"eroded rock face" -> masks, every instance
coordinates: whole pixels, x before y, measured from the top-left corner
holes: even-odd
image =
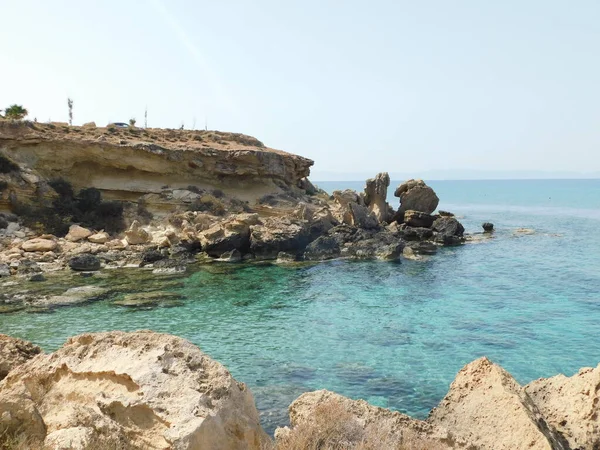
[[[572,449],[578,448],[591,450],[600,448],[600,394],[599,390],[600,382],[600,365],[595,368],[582,368],[575,376],[567,377],[561,374],[547,379],[542,378],[534,381],[525,386],[525,390],[539,409],[548,425],[563,435]]]
[[[402,448],[445,449],[468,448],[467,444],[444,429],[426,422],[413,419],[406,415],[370,405],[363,400],[353,400],[325,390],[304,393],[289,406],[291,428],[278,428],[275,434],[277,443],[284,448],[354,448],[359,444],[366,444],[366,448]],[[296,443],[295,447],[289,443]]]
[[[364,201],[370,212],[372,212],[380,223],[389,221],[391,214],[391,209],[389,205],[386,201],[387,194],[387,190],[390,184],[390,178],[387,172],[376,174],[376,177],[371,179],[366,180],[366,185],[364,189]]]
[[[308,223],[305,221],[287,218],[274,218],[267,219],[261,224],[256,225],[251,228],[250,245],[250,251],[259,259],[276,259],[279,252],[286,252],[294,254],[302,253],[310,241],[310,235]]]
[[[212,360],[189,342],[177,337],[145,331],[131,333],[113,332],[81,335],[69,339],[61,349],[50,355],[40,355],[11,371],[0,387],[0,424],[10,431],[18,431],[53,448],[69,439],[77,449],[90,442],[126,442],[137,448],[158,449],[259,449],[264,436],[251,393],[243,383],[238,383],[222,365]]]
[[[41,353],[41,349],[29,342],[2,334],[0,334],[0,380],[4,379],[10,371],[29,360],[35,356]]]
[[[138,245],[147,243],[151,241],[152,237],[149,232],[144,229],[141,225],[139,221],[134,220],[130,226],[130,227],[125,233],[127,242],[132,245]]]
[[[400,184],[393,195],[400,198],[400,207],[399,212],[403,213],[408,210],[414,210],[429,214],[433,213],[439,204],[439,199],[433,189],[427,185],[423,180],[418,180],[412,179]]]
[[[548,429],[540,412],[530,397],[508,372],[484,357],[472,362],[460,370],[452,384],[448,393],[438,406],[432,410],[428,419],[431,424],[441,426],[479,448],[484,449],[507,449],[543,449],[547,450],[564,448],[562,438],[556,433]]]

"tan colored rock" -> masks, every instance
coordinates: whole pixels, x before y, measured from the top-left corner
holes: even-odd
[[[31,439],[37,439],[52,447],[58,442],[61,446],[70,441],[76,449],[90,442],[125,442],[136,448],[153,449],[261,449],[261,441],[266,437],[259,424],[259,418],[250,390],[242,383],[237,382],[223,366],[202,353],[199,348],[181,338],[147,331],[140,331],[132,333],[116,332],[86,334],[70,338],[61,349],[50,355],[40,355],[12,371],[0,386],[0,424],[10,432],[18,429]]]
[[[99,244],[103,244],[107,243],[110,239],[110,238],[109,234],[103,231],[101,231],[101,232],[93,234],[88,237],[88,240],[93,243]]]
[[[400,198],[400,213],[410,210],[418,211],[429,214],[433,213],[439,204],[439,199],[433,189],[427,185],[423,180],[419,180],[411,179],[399,185],[393,195]]]
[[[82,128],[96,128],[96,123],[92,121],[92,122],[83,123]]]
[[[502,368],[483,357],[467,365],[460,370],[452,384],[448,393],[436,408],[432,410],[428,419],[429,423],[446,428],[451,432],[480,449],[507,450],[529,449],[534,450],[549,450],[561,448],[561,437],[543,427],[543,418],[529,396],[510,374]]]
[[[77,242],[87,238],[93,234],[91,230],[82,227],[78,225],[71,225],[68,233],[65,237],[66,240],[72,242]]]
[[[11,370],[24,363],[35,356],[41,353],[41,349],[37,346],[27,341],[1,334],[0,335],[0,380],[3,380]]]
[[[52,240],[46,239],[35,238],[24,242],[21,246],[22,249],[27,252],[47,252],[54,251],[57,247],[57,242]]]
[[[413,419],[401,413],[373,406],[362,400],[353,400],[325,390],[304,393],[289,406],[291,428],[277,428],[275,435],[277,444],[285,448],[357,448],[406,449],[421,449],[434,450],[468,448],[467,443],[455,437],[444,428],[435,426],[423,421]]]
[[[371,179],[366,180],[366,185],[364,189],[364,198],[365,204],[375,216],[379,222],[388,222],[391,217],[391,209],[386,200],[387,196],[387,190],[390,184],[390,178],[387,172],[376,174],[376,177]]]
[[[123,250],[127,248],[128,244],[126,239],[115,239],[106,243],[106,247],[112,250]]]
[[[525,390],[539,409],[547,424],[563,435],[572,449],[587,449],[592,450],[600,448],[600,365],[595,368],[583,368],[576,374],[571,377],[567,377],[561,374],[550,378],[542,378],[534,381],[525,386]]]
[[[131,245],[138,245],[147,243],[151,241],[152,237],[149,232],[145,230],[137,220],[134,220],[131,225],[129,229],[125,233],[127,242]]]

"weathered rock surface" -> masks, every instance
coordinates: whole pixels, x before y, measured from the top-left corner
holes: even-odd
[[[395,191],[394,195],[400,198],[400,212],[404,212],[408,210],[413,210],[423,212],[429,214],[433,213],[439,204],[439,199],[433,189],[427,185],[423,180],[417,180],[411,179],[401,184]]]
[[[96,233],[89,236],[88,239],[90,242],[98,244],[104,244],[110,240],[110,238],[109,234],[103,231],[102,232]]]
[[[435,241],[445,245],[458,245],[464,242],[463,236],[464,234],[464,226],[454,217],[441,216],[433,222],[432,229],[436,232]]]
[[[367,448],[398,449],[447,449],[468,448],[467,444],[444,429],[426,422],[413,419],[401,413],[373,406],[362,400],[353,400],[325,390],[304,393],[289,406],[291,428],[278,428],[275,434],[277,443],[284,448],[294,442],[302,447],[292,446],[288,448],[353,448],[365,443]]]
[[[276,259],[279,252],[298,253],[304,251],[310,240],[310,236],[309,229],[305,221],[288,218],[269,218],[262,223],[252,227],[250,239],[250,250],[258,259]]]
[[[27,252],[45,252],[52,251],[56,250],[57,246],[57,242],[49,239],[34,238],[24,242],[21,246],[22,249]]]
[[[434,217],[429,214],[418,211],[410,210],[404,211],[404,223],[409,226],[414,227],[423,227],[428,228],[432,226],[434,222]]]
[[[431,424],[447,428],[450,432],[481,449],[545,449],[549,450],[565,448],[562,437],[548,428],[540,412],[530,397],[508,372],[484,357],[469,364],[460,370],[452,384],[448,393],[438,406],[432,410],[428,419]]]
[[[143,228],[139,221],[134,220],[131,224],[129,229],[125,233],[128,244],[135,245],[144,244],[150,242],[152,239],[152,237],[148,231]]]
[[[100,259],[96,256],[91,254],[80,254],[69,259],[68,263],[70,268],[75,271],[98,271],[101,267],[101,263]]]
[[[42,352],[40,348],[34,345],[29,342],[2,334],[0,334],[0,380],[4,379],[10,371]]]
[[[538,408],[548,425],[560,433],[568,442],[570,448],[592,450],[600,448],[600,365],[595,368],[583,368],[576,374],[571,377],[567,377],[561,374],[550,378],[536,380],[526,385],[524,389]]]
[[[95,233],[90,230],[86,228],[76,225],[72,225],[69,229],[68,233],[65,237],[66,240],[72,242],[77,242],[86,239]]]
[[[364,189],[364,201],[370,212],[374,214],[374,215],[380,223],[389,221],[392,214],[391,208],[386,200],[387,196],[387,190],[390,184],[390,178],[387,172],[376,174],[376,177],[371,179],[366,180],[366,185]]]
[[[236,381],[222,365],[212,360],[190,343],[177,337],[145,331],[132,333],[114,332],[81,335],[69,339],[61,349],[50,355],[40,355],[12,370],[0,385],[0,425],[10,432],[20,432],[53,448],[69,439],[74,450],[80,448],[88,442],[120,442],[144,449],[259,449],[264,436],[252,395],[245,385]]]

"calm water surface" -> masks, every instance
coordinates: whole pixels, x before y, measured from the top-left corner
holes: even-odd
[[[310,265],[282,266],[272,264],[204,266],[192,269],[184,278],[157,278],[139,270],[112,272],[107,279],[74,279],[68,283],[110,285],[115,291],[111,298],[84,306],[58,309],[46,314],[19,313],[0,315],[0,332],[31,340],[48,350],[56,349],[71,335],[88,331],[151,329],[186,337],[229,368],[236,378],[250,384],[268,432],[287,422],[286,408],[301,392],[324,388],[423,418],[442,397],[462,365],[484,355],[501,364],[521,382],[562,372],[570,376],[581,367],[600,363],[600,180],[551,180],[547,181],[430,181],[441,199],[440,209],[455,211],[469,232],[479,232],[481,222],[492,221],[498,230],[492,240],[444,250],[426,262],[403,261],[399,263],[335,261]],[[125,292],[158,289],[179,292],[184,298],[179,306],[128,310],[111,304]],[[329,191],[340,188],[362,189],[363,183],[326,182],[317,184]],[[515,233],[517,227],[535,230],[534,234]]]

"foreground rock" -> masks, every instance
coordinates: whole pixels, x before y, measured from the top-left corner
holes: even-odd
[[[119,443],[146,449],[259,449],[265,436],[261,428],[252,395],[245,385],[236,381],[222,365],[212,360],[189,342],[177,337],[145,331],[131,333],[115,332],[79,335],[68,340],[62,348],[52,354],[40,355],[11,371],[0,387],[0,425],[10,433],[23,433],[30,439],[44,444],[49,448],[84,448],[92,444],[102,448],[118,448]]]
[[[41,348],[23,340],[0,334],[0,380],[3,380],[8,374],[13,369],[29,360],[35,356],[41,353]]]

